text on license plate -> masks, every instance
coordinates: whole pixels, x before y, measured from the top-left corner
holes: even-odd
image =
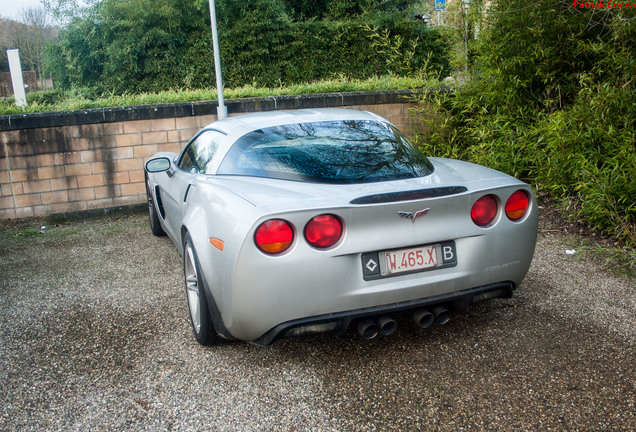
[[[438,262],[437,249],[437,245],[431,245],[419,247],[385,252],[385,270],[386,274],[391,274],[424,269],[439,266]]]

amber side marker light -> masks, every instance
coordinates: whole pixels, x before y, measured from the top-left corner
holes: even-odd
[[[225,250],[224,249],[224,243],[222,240],[214,238],[210,238],[209,240],[212,245],[221,251]]]
[[[530,203],[529,196],[527,192],[522,190],[517,190],[510,196],[506,203],[505,208],[505,212],[508,218],[513,221],[517,221],[523,218],[526,214],[529,208]]]
[[[281,219],[272,219],[262,223],[256,230],[254,239],[257,246],[260,250],[268,254],[279,254],[287,250],[292,244],[294,237],[293,229],[290,223]]]

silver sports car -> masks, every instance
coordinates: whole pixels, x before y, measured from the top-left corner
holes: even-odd
[[[184,258],[185,291],[195,338],[202,344],[215,344],[219,336],[266,345],[278,338],[315,333],[343,334],[351,324],[366,338],[394,332],[398,315],[408,314],[422,328],[447,322],[452,312],[461,312],[471,304],[494,298],[509,298],[529,270],[537,235],[537,204],[531,188],[520,180],[490,169],[457,160],[424,157],[389,121],[370,113],[339,108],[241,115],[218,121],[202,129],[180,153],[159,153],[144,164],[151,226],[154,235],[169,235]]]

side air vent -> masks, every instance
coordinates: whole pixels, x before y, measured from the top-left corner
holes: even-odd
[[[391,202],[406,201],[417,200],[429,198],[433,198],[451,195],[462,193],[467,191],[467,187],[445,187],[425,189],[409,191],[372,195],[360,197],[350,201],[350,204],[375,204]]]
[[[165,220],[165,211],[163,205],[159,186],[155,186],[155,192],[156,202],[160,215],[163,220]]]

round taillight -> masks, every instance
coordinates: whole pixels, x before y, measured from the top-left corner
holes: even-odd
[[[471,217],[474,223],[479,226],[482,227],[489,225],[495,218],[497,214],[497,201],[494,196],[490,195],[486,195],[477,200],[473,206],[471,210]]]
[[[330,214],[316,216],[307,223],[304,233],[307,241],[311,246],[318,248],[328,248],[338,242],[342,235],[342,223],[338,217]]]
[[[258,248],[262,251],[269,254],[278,254],[287,250],[292,244],[294,237],[293,230],[291,224],[281,219],[272,219],[262,223],[255,232],[255,242]]]
[[[527,192],[522,190],[518,190],[512,194],[507,201],[505,207],[505,212],[508,218],[513,221],[517,221],[525,216],[529,208],[529,197]]]

